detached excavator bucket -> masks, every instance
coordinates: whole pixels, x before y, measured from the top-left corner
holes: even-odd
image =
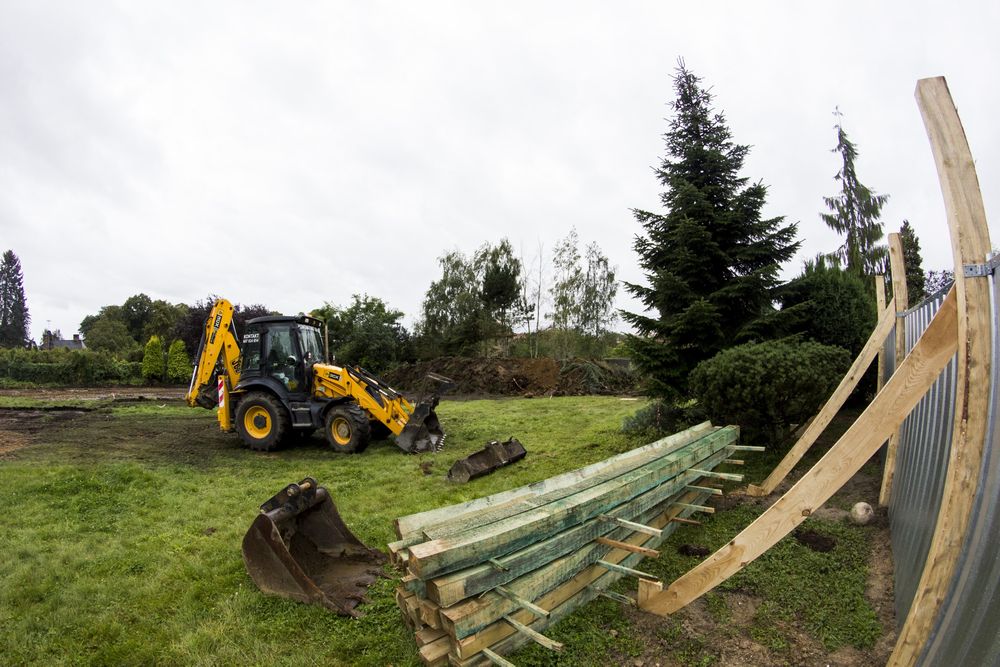
[[[384,554],[363,544],[345,525],[326,489],[318,485],[314,478],[306,478],[297,484],[291,484],[260,506],[261,512],[252,524],[242,543],[242,553],[249,575],[262,592],[322,606],[342,615],[357,617],[361,615],[354,607],[367,600],[363,594],[381,573],[381,564],[387,559]]]
[[[417,404],[406,425],[396,437],[396,443],[400,448],[409,453],[418,453],[430,451],[440,451],[443,447],[445,436],[437,416],[434,410],[440,401],[439,396],[435,395]]]

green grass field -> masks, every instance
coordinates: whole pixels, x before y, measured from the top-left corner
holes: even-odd
[[[0,653],[3,664],[325,664],[418,665],[417,650],[392,598],[399,574],[386,566],[386,576],[371,589],[362,619],[346,619],[319,608],[261,595],[246,575],[240,554],[240,540],[257,512],[257,506],[288,483],[312,475],[330,490],[346,523],[367,545],[382,548],[393,539],[392,522],[397,516],[468,500],[577,468],[646,442],[620,433],[621,421],[643,402],[606,397],[447,401],[437,410],[448,436],[443,452],[408,457],[389,442],[374,443],[363,455],[333,455],[318,437],[275,453],[261,454],[242,449],[236,437],[218,432],[212,413],[175,404],[104,405],[76,416],[56,412],[31,415],[28,445],[0,456],[0,502],[3,507],[0,580]],[[829,649],[846,644],[869,647],[881,631],[864,602],[864,529],[834,525],[850,548],[837,560],[810,561],[794,550],[749,566],[736,586],[778,604],[780,619],[801,619]],[[515,663],[601,664],[641,652],[646,637],[627,622],[616,602],[595,603],[551,631],[569,645],[559,657],[532,648],[513,657]],[[465,485],[452,485],[444,477],[452,462],[494,439],[519,438],[529,451],[525,460]],[[718,512],[696,538],[717,547],[753,518],[755,509]],[[808,588],[819,572],[833,573],[837,580],[809,600],[809,610],[791,605],[786,576]],[[673,577],[697,562],[667,548],[654,567]],[[24,399],[4,399],[0,407],[43,407]],[[687,643],[677,649],[675,664],[686,664]],[[853,568],[854,576],[837,575],[837,568]],[[680,530],[673,541],[696,539]],[[781,637],[764,637],[781,651]],[[846,617],[846,630],[835,619]]]

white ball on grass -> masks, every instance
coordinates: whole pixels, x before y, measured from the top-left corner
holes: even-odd
[[[874,511],[870,504],[863,502],[857,502],[852,508],[850,514],[851,521],[857,525],[867,525],[874,519]]]

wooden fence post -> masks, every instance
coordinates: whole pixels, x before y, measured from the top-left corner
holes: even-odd
[[[898,233],[889,233],[889,244],[890,266],[895,304],[897,309],[895,344],[895,358],[894,371],[899,368],[906,353],[905,346],[905,312],[909,306],[905,267],[900,236]],[[889,439],[886,452],[882,482],[879,498],[879,505],[883,507],[888,506],[895,469],[897,449],[900,431],[898,427]]]
[[[874,276],[877,306],[877,312],[880,317],[886,307],[885,280],[885,276],[881,274]],[[884,384],[885,366],[885,360],[884,345],[878,350],[877,361],[877,386],[876,393],[880,392]]]
[[[916,96],[930,141],[945,202],[955,265],[954,278],[958,301],[958,357],[954,427],[940,511],[920,582],[888,665],[895,667],[914,665],[925,647],[955,573],[979,480],[989,418],[992,319],[989,277],[984,271],[967,278],[964,269],[984,264],[991,247],[983,203],[973,160],[965,133],[944,77],[918,81]]]

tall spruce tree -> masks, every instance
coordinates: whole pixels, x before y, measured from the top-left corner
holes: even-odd
[[[857,147],[848,137],[842,126],[840,119],[842,115],[839,109],[834,112],[838,119],[836,126],[838,143],[832,151],[841,155],[842,166],[834,178],[840,183],[841,191],[837,196],[823,198],[825,205],[830,209],[830,213],[820,213],[821,217],[828,227],[845,236],[844,244],[828,256],[856,275],[864,277],[886,272],[887,248],[880,243],[884,235],[883,226],[879,219],[882,208],[889,198],[886,194],[879,195],[860,182],[856,171],[855,162],[858,156]]]
[[[23,347],[29,339],[28,330],[30,323],[30,317],[25,298],[22,269],[19,259],[12,250],[7,250],[0,260],[0,347]]]
[[[919,240],[908,220],[904,220],[899,232],[906,277],[908,298],[911,304],[919,303],[925,296],[925,285],[926,281],[922,263]]]
[[[701,80],[680,61],[673,80],[676,99],[670,104],[674,113],[665,137],[667,155],[654,173],[665,190],[660,196],[665,212],[632,211],[645,232],[636,236],[634,247],[649,284],[626,283],[625,288],[646,306],[646,313],[622,312],[623,319],[639,332],[627,340],[631,358],[649,379],[649,389],[654,395],[670,396],[685,392],[688,374],[699,362],[746,338],[751,325],[772,307],[780,263],[790,260],[798,248],[795,224],[785,225],[783,217],[761,219],[767,188],[740,175],[749,147],[734,142],[723,114],[713,110],[711,93],[701,86]]]

